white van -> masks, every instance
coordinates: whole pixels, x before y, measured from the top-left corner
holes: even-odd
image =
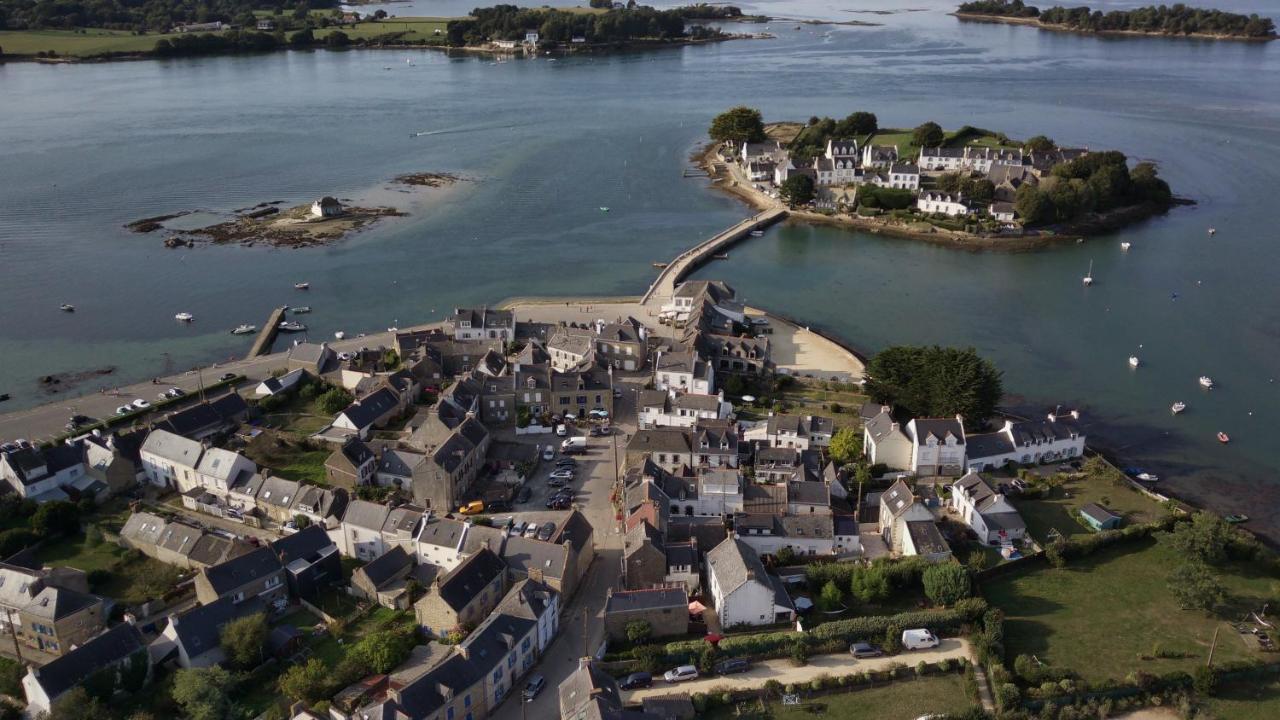
[[[902,636],[902,646],[907,650],[913,650],[934,648],[939,646],[940,642],[939,638],[927,629],[912,629],[903,631]]]

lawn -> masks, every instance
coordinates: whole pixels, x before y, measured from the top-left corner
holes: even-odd
[[[251,441],[244,449],[244,454],[260,466],[271,469],[273,474],[292,480],[320,486],[328,486],[329,482],[325,471],[325,463],[332,451],[324,448],[312,449],[306,442],[292,440],[269,433],[263,433]]]
[[[60,55],[83,57],[111,53],[134,53],[152,51],[158,39],[178,37],[178,34],[157,34],[135,35],[131,31],[96,29],[65,30],[0,31],[0,45],[6,54],[19,55],[34,55],[43,51],[53,51]]]
[[[798,706],[785,706],[770,702],[762,713],[758,703],[741,703],[741,714],[731,707],[720,707],[706,714],[709,720],[812,720],[816,717],[831,720],[881,720],[885,718],[907,719],[930,715],[958,714],[972,706],[964,693],[961,675],[947,674],[900,682],[891,685],[854,692],[815,697]]]
[[[1092,533],[1070,515],[1070,511],[1089,503],[1096,503],[1124,516],[1124,525],[1154,521],[1163,514],[1163,510],[1157,502],[1139,492],[1126,483],[1117,484],[1108,478],[1081,474],[1067,475],[1064,483],[1043,499],[1020,499],[1015,495],[1010,498],[1027,524],[1028,532],[1040,542],[1046,541],[1051,528],[1068,537],[1086,535]]]
[[[920,148],[913,143],[913,129],[881,129],[869,140],[869,144],[882,145],[897,145],[900,158],[913,160],[918,159]],[[972,145],[998,147],[1021,147],[1015,144],[1011,145],[1003,143],[995,136],[984,134],[967,134],[962,137],[959,131],[946,131],[944,145],[951,147],[961,147],[965,145]]]
[[[1262,720],[1280,717],[1280,678],[1268,682],[1246,682],[1230,683],[1220,687],[1215,697],[1205,699],[1205,704],[1213,720]]]
[[[1158,674],[1174,670],[1190,670],[1206,658],[1216,627],[1222,629],[1215,655],[1216,662],[1255,658],[1224,619],[1181,609],[1167,586],[1167,576],[1180,560],[1165,536],[1112,547],[1060,570],[1044,568],[1003,577],[984,584],[986,599],[1006,612],[1005,638],[1010,659],[1026,652],[1051,665],[1074,670],[1087,680],[1121,679],[1138,669]],[[1221,580],[1230,597],[1225,616],[1239,618],[1247,607],[1258,607],[1275,596],[1279,584],[1258,567],[1240,564],[1219,568]],[[1189,652],[1190,658],[1141,660],[1139,654],[1152,654],[1158,644],[1162,650]]]
[[[390,34],[400,34],[398,39],[407,42],[438,41],[442,43],[446,40],[447,25],[451,18],[435,17],[398,17],[375,21],[364,21],[350,25],[314,31],[314,36],[319,40],[336,31],[341,31],[353,40],[374,38]]]
[[[68,566],[88,572],[99,570],[110,571],[110,577],[90,587],[93,592],[109,597],[124,605],[134,605],[160,596],[178,583],[182,574],[179,569],[150,558],[133,556],[128,550],[106,540],[91,542],[83,534],[55,540],[41,546],[37,557],[48,566]]]

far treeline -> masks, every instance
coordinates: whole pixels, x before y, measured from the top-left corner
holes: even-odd
[[[144,2],[125,0],[0,0],[0,30],[22,30],[96,28],[142,32],[165,32],[180,24],[221,22],[251,27],[256,23],[255,10],[305,18],[311,9],[337,9],[340,0],[304,0],[292,3],[276,0],[151,0]]]
[[[520,8],[514,5],[501,5],[473,10],[470,17],[449,22],[447,31],[449,45],[457,47],[478,45],[491,40],[523,40],[527,31],[537,29],[540,43],[568,43],[575,37],[582,37],[589,43],[623,42],[633,40],[673,40],[722,36],[719,31],[695,25],[686,29],[686,8],[660,10],[632,3],[626,8],[609,10],[602,13],[579,13],[550,9]]]
[[[1038,20],[1039,24],[1089,32],[1124,32],[1171,35],[1190,35],[1197,34],[1256,39],[1276,38],[1276,31],[1273,20],[1254,14],[1246,15],[1211,9],[1194,8],[1181,4],[1142,7],[1130,10],[1099,11],[1084,7],[1052,7],[1042,11],[1038,7],[1027,5],[1021,0],[976,0],[959,5],[958,13]]]

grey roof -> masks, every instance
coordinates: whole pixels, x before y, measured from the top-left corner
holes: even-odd
[[[774,593],[774,602],[776,606],[785,607],[793,611],[795,610],[794,604],[787,590],[785,582],[780,577],[769,575],[767,579]]]
[[[889,406],[874,402],[869,401],[862,404],[859,409],[859,414],[864,423],[871,420],[882,412],[887,412],[891,409]]]
[[[84,609],[102,602],[101,598],[72,590],[49,586],[42,589],[22,611],[25,613],[51,621],[57,621],[68,617]]]
[[[668,392],[661,390],[641,390],[638,396],[637,406],[641,408],[654,407],[666,408],[669,397]]]
[[[689,435],[686,431],[679,429],[659,428],[637,430],[627,445],[627,452],[640,452],[689,453],[691,448]]]
[[[208,568],[203,569],[202,573],[216,593],[221,596],[249,583],[281,572],[282,566],[274,551],[266,547],[259,547],[249,552]]]
[[[698,371],[702,364],[695,351],[689,350],[687,351],[677,351],[661,353],[655,362],[655,368],[659,371],[686,373],[692,373],[696,375],[702,375]]]
[[[509,310],[499,310],[486,307],[480,308],[456,308],[454,316],[451,320],[455,325],[463,321],[469,321],[471,329],[506,328],[514,329],[514,313]]]
[[[279,476],[270,476],[265,478],[259,491],[257,497],[258,502],[286,509],[291,508],[301,486],[298,482]]]
[[[467,523],[448,518],[433,517],[426,521],[417,538],[418,542],[431,545],[448,548],[458,548],[467,529]]]
[[[1025,530],[1027,526],[1020,514],[1015,511],[1004,511],[1006,512],[988,513],[982,513],[982,519],[989,529],[994,530],[1012,531],[1021,529]]]
[[[881,504],[886,506],[894,517],[899,516],[914,504],[916,499],[913,491],[904,479],[899,479],[887,490],[882,493],[880,497]]]
[[[204,605],[199,605],[170,617],[169,621],[175,632],[176,640],[190,658],[195,660],[207,652],[220,648],[220,636],[222,628],[228,623],[236,619],[266,610],[261,602],[255,598],[247,602],[236,603],[228,596]]]
[[[375,589],[380,589],[388,582],[399,575],[405,568],[413,566],[413,560],[403,548],[397,545],[355,571],[363,574]]]
[[[123,623],[87,641],[83,645],[44,665],[31,671],[37,681],[51,700],[58,697],[98,670],[122,661],[135,653],[145,649],[141,636],[136,627],[129,623]]]
[[[593,527],[581,512],[574,510],[567,515],[564,521],[559,524],[556,531],[550,538],[551,542],[558,543],[566,543],[572,546],[576,552],[580,552],[593,541]]]
[[[134,512],[126,521],[120,532],[121,536],[129,539],[138,544],[151,545],[158,545],[167,523],[164,519],[155,514],[144,512]]]
[[[1077,437],[1081,434],[1078,427],[1069,420],[1059,418],[1053,421],[1045,420],[1024,421],[1014,422],[1010,427],[1010,432],[1018,446],[1026,446],[1058,440],[1065,440]]]
[[[287,358],[291,361],[297,361],[315,364],[319,368],[332,352],[326,344],[304,343],[300,343],[290,347]]]
[[[606,599],[605,614],[665,608],[679,608],[687,611],[688,601],[688,595],[683,585],[675,587],[620,591],[615,591]]]
[[[719,410],[721,402],[721,398],[717,395],[708,395],[692,393],[682,393],[676,395],[672,402],[673,407],[698,411],[715,412]]]
[[[197,542],[203,534],[202,530],[177,522],[168,522],[161,533],[159,540],[160,546],[169,551],[184,556],[189,556],[193,550]]]
[[[220,479],[229,484],[234,479],[231,475],[231,471],[240,455],[228,450],[217,448],[210,448],[205,450],[197,467],[199,473]]]
[[[692,568],[696,571],[698,564],[698,555],[696,545],[691,542],[684,542],[682,543],[667,543],[664,547],[666,554],[668,568],[680,566],[687,566]]]
[[[284,565],[288,565],[296,560],[314,561],[326,549],[335,545],[324,529],[317,525],[311,525],[298,532],[287,536],[270,543],[272,547]]]
[[[593,347],[593,334],[590,330],[566,327],[557,329],[547,341],[546,346],[549,350],[565,352],[574,355],[580,355],[585,356]]]
[[[342,411],[349,421],[358,428],[366,428],[395,408],[399,401],[397,393],[389,387],[382,387],[376,391],[354,402]]]
[[[821,505],[830,506],[830,491],[825,482],[817,481],[791,481],[787,483],[788,502]]]
[[[548,578],[564,578],[566,570],[567,550],[564,546],[522,537],[509,537],[503,550],[503,557],[512,571],[527,573],[534,569],[540,571]]]
[[[833,521],[831,515],[822,514],[776,516],[777,525],[783,530],[780,534],[787,537],[823,538],[831,538],[833,533]]]
[[[925,147],[921,148],[921,153],[923,157],[934,157],[963,158],[965,154],[965,149],[956,147],[943,147]]]
[[[859,535],[859,524],[854,516],[846,515],[833,515],[833,534],[839,536],[855,536]]]
[[[913,163],[906,162],[902,163],[893,163],[890,168],[890,173],[903,174],[913,174],[918,175],[920,172],[919,167]]]
[[[411,537],[425,513],[423,509],[412,505],[400,505],[389,512],[382,528],[384,534],[403,537]]]
[[[896,433],[906,439],[900,428],[895,426],[895,422],[889,412],[882,411],[870,420],[866,422],[865,427],[873,442],[879,443],[891,435]]]
[[[426,462],[426,455],[410,451],[395,449],[388,449],[384,452],[377,468],[378,472],[404,477],[412,477],[416,469]]]
[[[559,685],[558,692],[561,718],[569,718],[593,700],[599,700],[612,710],[620,710],[622,705],[621,697],[616,680],[591,662],[584,662]]]
[[[371,449],[362,441],[359,438],[353,437],[346,440],[342,445],[339,452],[356,468],[373,459],[374,455]]]
[[[506,532],[500,528],[471,524],[467,529],[461,550],[465,555],[472,555],[486,548],[496,553],[500,553],[507,536]]]
[[[961,422],[954,418],[916,418],[914,422],[918,439],[922,442],[931,435],[937,438],[939,442],[943,442],[948,434],[954,436],[959,445],[965,445],[965,436]]]
[[[971,461],[1008,454],[1014,452],[1015,448],[1007,434],[1002,431],[971,435],[966,438],[966,457]]]
[[[208,533],[204,533],[197,539],[192,547],[188,556],[191,561],[206,566],[213,566],[237,554],[249,546],[237,541]]]
[[[248,496],[256,499],[266,478],[260,473],[247,473],[239,476],[234,484],[229,488],[229,492]]]
[[[342,520],[343,524],[364,529],[380,532],[384,525],[389,513],[389,507],[379,504],[357,499],[348,504]]]
[[[142,451],[165,459],[170,461],[194,468],[198,463],[204,448],[199,442],[185,438],[165,430],[154,430],[147,437],[142,446]]]
[[[455,610],[459,610],[469,603],[496,578],[506,572],[506,566],[496,553],[488,549],[483,549],[464,559],[461,563],[446,574],[438,578],[437,584],[432,588],[447,605]]]
[[[785,447],[760,447],[756,452],[755,464],[757,468],[778,469],[790,469],[798,466],[799,454],[795,448]]]
[[[660,696],[646,697],[641,700],[644,714],[654,715],[663,720],[691,720],[696,713],[689,694],[684,693],[675,693]]]
[[[763,563],[753,549],[742,541],[735,538],[728,538],[706,554],[707,571],[714,574],[723,593],[727,595],[753,579],[762,583],[769,583]]]
[[[1091,518],[1100,523],[1104,522],[1110,519],[1122,517],[1120,515],[1096,503],[1088,503],[1080,508],[1080,513]]]
[[[291,507],[300,512],[315,514],[326,518],[335,512],[335,503],[346,500],[345,490],[340,488],[336,491],[312,485],[300,485]]]
[[[934,521],[929,520],[907,521],[907,529],[918,555],[928,555],[946,553],[950,552],[950,549]]]

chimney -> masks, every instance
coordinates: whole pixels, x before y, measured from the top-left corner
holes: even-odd
[[[1070,413],[1073,419],[1078,420],[1079,420],[1080,416],[1080,414],[1078,410],[1072,410]]]

